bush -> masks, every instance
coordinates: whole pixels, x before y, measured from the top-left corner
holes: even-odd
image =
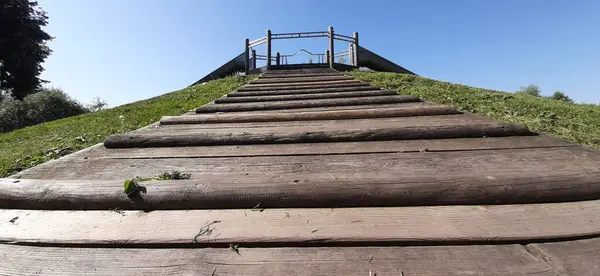
[[[0,133],[8,132],[17,129],[41,123],[77,115],[89,112],[89,110],[76,101],[72,99],[60,89],[50,88],[43,88],[37,93],[26,96],[22,102],[6,96],[0,103]]]
[[[530,85],[526,87],[521,87],[519,91],[515,92],[518,94],[525,94],[538,97],[541,97],[541,89],[536,85]]]
[[[566,102],[573,103],[573,100],[564,93],[560,91],[556,91],[550,98],[555,99],[553,100],[558,100]]]

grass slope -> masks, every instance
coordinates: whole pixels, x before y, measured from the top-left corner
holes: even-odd
[[[508,122],[524,123],[532,130],[556,136],[573,142],[600,149],[600,106],[585,104],[574,104],[551,99],[477,88],[415,76],[391,73],[382,73],[363,71],[355,71],[347,73],[356,78],[374,85],[396,90],[401,94],[417,96],[435,103],[452,105],[462,110]]]
[[[157,121],[163,116],[170,115],[179,115],[198,106],[205,104],[241,86],[246,83],[247,78],[237,76],[209,82],[203,85],[198,85],[156,97],[113,108],[58,120],[20,129],[0,135],[0,177],[5,177],[25,169],[101,142],[109,135],[137,129]]]

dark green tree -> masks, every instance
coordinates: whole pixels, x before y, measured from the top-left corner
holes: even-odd
[[[573,103],[573,100],[564,93],[560,91],[556,91],[551,97],[553,99],[562,101],[566,102]]]
[[[4,91],[11,95],[17,99],[21,100],[29,94],[35,93],[40,86],[45,81],[40,79],[40,75],[43,70],[42,64],[51,52],[46,42],[53,38],[41,28],[47,25],[48,18],[45,12],[39,8],[37,1],[21,0],[0,0],[0,91]]]

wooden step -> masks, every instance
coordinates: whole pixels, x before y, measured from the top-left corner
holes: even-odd
[[[262,110],[294,109],[301,108],[321,107],[342,106],[356,105],[379,104],[403,103],[410,102],[416,102],[420,101],[419,97],[396,95],[394,96],[364,97],[333,99],[300,100],[296,101],[255,103],[242,103],[220,104],[208,104],[197,108],[195,112],[199,113],[232,112]]]
[[[321,82],[314,84],[309,85],[305,84],[298,85],[270,86],[263,85],[245,86],[240,88],[236,90],[240,92],[255,91],[266,91],[289,90],[297,90],[314,89],[335,88],[358,87],[370,87],[369,90],[377,90],[378,88],[371,86],[367,83],[350,81],[352,82],[344,81],[345,82],[331,83],[327,83]]]
[[[203,180],[208,183],[219,179],[235,181],[244,178],[257,177],[272,181],[279,180],[283,183],[299,183],[303,185],[310,184],[312,179],[328,179],[332,181],[348,182],[361,181],[365,183],[380,182],[387,179],[392,183],[405,182],[410,184],[412,179],[429,179],[434,186],[442,183],[463,182],[510,183],[544,182],[564,181],[565,177],[573,179],[585,179],[586,175],[594,176],[598,174],[598,167],[593,165],[600,162],[597,153],[577,147],[557,148],[546,148],[495,150],[486,151],[478,150],[471,150],[442,152],[423,152],[391,153],[387,152],[352,154],[314,155],[281,155],[243,156],[208,158],[109,159],[85,159],[85,155],[74,159],[66,159],[35,167],[20,174],[22,179],[81,179],[126,180],[136,176],[147,178],[175,170],[191,174],[191,179]],[[518,198],[518,193],[512,197]]]
[[[307,77],[312,77],[333,76],[343,76],[345,75],[339,72],[322,72],[320,73],[287,73],[281,74],[271,73],[267,74],[267,73],[263,74],[258,78],[262,79],[281,78],[286,78]]]
[[[361,84],[360,86],[338,87],[325,88],[309,89],[303,89],[281,90],[276,90],[256,91],[243,92],[234,91],[226,95],[229,97],[235,97],[258,96],[264,96],[287,95],[309,94],[322,93],[334,93],[347,92],[370,91],[379,91],[383,90],[379,88]]]
[[[255,173],[244,174],[233,172],[226,174],[200,175],[188,180],[152,181],[143,182],[146,192],[136,197],[128,198],[123,193],[123,180],[64,180],[0,179],[0,208],[80,210],[105,210],[113,208],[154,210],[159,209],[208,209],[251,208],[259,204],[264,208],[359,207],[405,206],[456,204],[464,205],[477,204],[502,204],[554,202],[599,199],[600,195],[600,171],[596,170],[571,169],[550,174],[531,165],[521,164],[524,168],[519,171],[502,168],[482,168],[477,171],[456,171],[456,175],[445,175],[443,180],[429,175],[415,175],[408,172],[388,172],[381,170],[354,174],[350,177],[316,172],[309,172],[302,176],[273,167],[270,173],[281,172],[277,177],[269,177]],[[490,152],[479,152],[481,158]],[[107,163],[103,161],[89,161],[98,164]],[[150,160],[141,160],[137,163],[146,163]],[[219,160],[214,160],[215,165],[220,164]],[[432,154],[432,159],[440,155]],[[504,177],[502,173],[512,173]],[[127,158],[122,154],[121,159]]]
[[[239,254],[228,248],[77,248],[0,245],[0,256],[6,256],[0,264],[0,275],[90,275],[94,276],[133,275],[255,275],[270,276],[293,275],[331,275],[362,276],[393,275],[397,276],[426,275],[462,276],[466,275],[483,276],[513,276],[600,275],[600,267],[596,265],[600,243],[597,238],[577,241],[529,244],[524,246],[516,244],[499,245],[449,246],[323,247],[239,248]],[[542,247],[544,251],[531,251]]]
[[[393,90],[376,90],[374,91],[344,92],[334,93],[318,93],[310,94],[288,95],[262,96],[238,97],[225,97],[219,98],[214,101],[216,103],[233,103],[256,102],[279,101],[299,100],[316,99],[348,98],[363,97],[386,96],[397,95],[397,92]]]
[[[196,124],[235,123],[260,122],[302,121],[315,120],[332,120],[355,119],[420,116],[444,115],[457,114],[461,113],[453,107],[447,106],[418,106],[416,107],[401,107],[373,109],[339,110],[303,112],[277,113],[257,113],[213,114],[207,115],[201,114],[178,116],[165,116],[160,121],[161,125]]]
[[[525,243],[542,240],[547,241],[593,237],[600,235],[600,220],[594,219],[600,211],[600,201],[584,201],[580,202],[515,205],[400,207],[378,208],[256,209],[215,210],[131,211],[52,211],[5,209],[0,210],[0,243],[51,245],[150,245],[200,244],[207,246],[235,244],[255,246],[348,244],[371,244],[390,243],[401,245],[420,243],[432,245],[447,244],[503,242]]]
[[[348,76],[342,75],[338,75],[336,76],[328,76],[306,77],[295,77],[293,78],[289,77],[279,78],[259,78],[255,80],[250,81],[248,84],[252,85],[257,84],[272,84],[295,83],[309,83],[325,81],[337,81],[350,80],[354,80],[354,78]]]
[[[332,85],[338,85],[357,84],[363,82],[353,79],[347,79],[343,80],[321,81],[304,82],[300,82],[278,83],[254,84],[246,84],[243,88],[276,88],[295,87],[293,86],[300,87],[314,87]]]

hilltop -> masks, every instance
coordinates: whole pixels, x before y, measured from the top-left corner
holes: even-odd
[[[156,97],[113,108],[63,119],[21,129],[0,135],[0,177],[5,177],[25,169],[101,142],[109,135],[134,130],[158,121],[162,116],[182,114],[189,110],[207,103],[243,85],[248,81],[247,77],[234,76],[201,84]],[[504,121],[522,123],[526,124],[530,129],[550,134],[577,143],[600,149],[600,107],[593,105],[572,104],[550,99],[465,86],[411,75],[358,71],[354,71],[347,74],[375,85],[397,90],[402,94],[418,96],[428,101],[456,106],[462,110]]]

